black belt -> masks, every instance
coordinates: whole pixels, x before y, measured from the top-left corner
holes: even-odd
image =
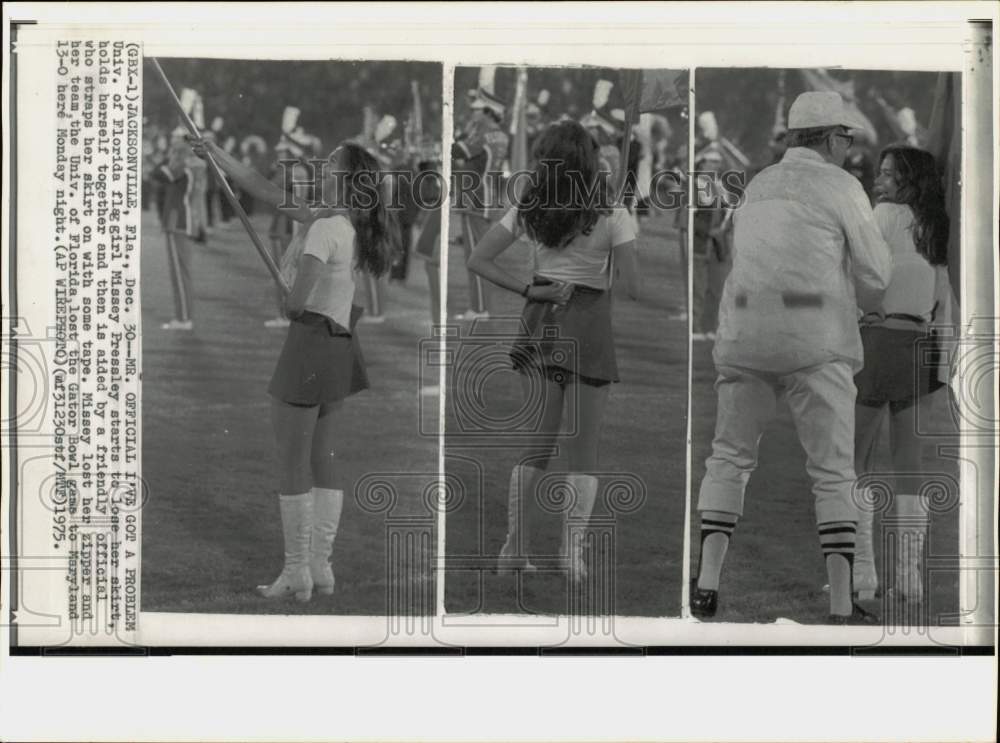
[[[786,291],[781,293],[781,300],[784,307],[789,308],[821,308],[824,304],[823,295],[816,293]],[[740,293],[735,296],[734,303],[736,307],[742,309],[748,307],[748,297],[746,293]]]
[[[332,319],[322,314],[306,310],[292,320],[307,325],[324,325],[331,336],[351,336],[350,332],[341,326]]]
[[[890,313],[884,316],[887,319],[893,319],[909,321],[918,324],[925,324],[926,320],[921,317],[904,313]]]
[[[604,293],[605,290],[582,284],[577,284],[570,282],[563,282],[572,285],[574,294],[578,292],[586,293],[599,294]],[[532,286],[542,286],[555,284],[557,281],[545,277],[537,276],[533,276]]]

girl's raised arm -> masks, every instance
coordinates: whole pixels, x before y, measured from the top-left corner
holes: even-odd
[[[283,214],[300,222],[307,223],[314,219],[314,212],[303,204],[295,200],[292,194],[286,192],[262,176],[255,170],[241,163],[214,143],[192,138],[189,140],[196,155],[203,158],[209,153],[222,170],[245,191],[262,201],[276,208],[280,207]]]

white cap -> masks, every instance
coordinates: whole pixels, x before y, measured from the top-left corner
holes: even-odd
[[[698,115],[697,120],[701,134],[705,138],[711,141],[716,141],[719,137],[719,129],[717,120],[713,111],[704,111]]]
[[[496,66],[485,66],[480,68],[478,79],[478,88],[493,94],[495,90],[495,86]]]
[[[398,125],[397,120],[393,115],[385,115],[376,125],[373,137],[376,143],[380,144],[390,136],[396,129]]]
[[[800,94],[793,103],[789,111],[788,124],[788,129],[802,129],[837,126],[843,126],[849,128],[864,128],[864,124],[846,107],[840,94],[835,92],[825,92],[811,91]]]
[[[918,124],[914,110],[908,107],[904,107],[898,111],[896,116],[900,127],[907,136],[912,136],[916,134],[918,128]]]
[[[196,102],[199,96],[196,90],[188,88],[182,88],[180,96],[180,103],[182,109],[186,115],[191,116]]]
[[[204,105],[203,100],[200,95],[198,95],[193,105],[192,111],[190,113],[192,121],[199,131],[205,131]]]
[[[282,132],[287,133],[293,132],[297,126],[299,117],[301,112],[299,108],[292,106],[286,106],[283,112],[281,128]]]
[[[613,88],[613,82],[599,78],[595,85],[593,97],[592,101],[594,109],[600,109],[607,105]]]
[[[503,117],[505,113],[505,104],[490,91],[482,88],[476,90],[474,96],[470,102],[470,108],[473,110],[485,109],[494,111],[499,117]]]

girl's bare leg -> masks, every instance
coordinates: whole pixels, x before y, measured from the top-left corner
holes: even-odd
[[[309,407],[292,405],[278,400],[272,400],[272,423],[276,441],[279,464],[279,491],[288,494],[303,493],[311,490],[313,483],[311,463],[314,433],[320,408],[316,406]]]
[[[279,461],[279,502],[284,542],[284,568],[274,583],[257,586],[258,593],[266,598],[281,598],[292,596],[301,601],[310,600],[314,588],[310,567],[310,548],[312,536],[314,503],[310,462],[313,436],[319,406],[308,407],[296,406],[277,400],[272,400],[272,419]]]
[[[584,553],[584,545],[588,538],[587,526],[594,507],[598,490],[599,445],[604,412],[610,390],[610,384],[598,386],[575,382],[567,386],[565,404],[567,409],[568,429],[576,433],[567,439],[568,470],[567,481],[575,500],[567,513],[563,552],[567,555],[570,578],[575,584],[580,584],[586,579],[587,571]]]
[[[929,514],[918,484],[923,473],[922,456],[922,441],[917,431],[917,411],[925,397],[917,400],[915,404],[903,409],[892,412],[890,429],[893,469],[898,473],[893,505],[891,538],[886,543],[894,545],[892,549],[895,567],[895,592],[900,599],[910,604],[918,604],[924,600],[924,566],[929,518]],[[907,623],[919,622],[919,617],[910,617]]]

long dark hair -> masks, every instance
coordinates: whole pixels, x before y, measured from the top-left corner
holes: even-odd
[[[947,252],[949,236],[949,218],[945,208],[945,201],[940,172],[933,156],[924,150],[904,145],[892,145],[882,151],[879,158],[879,169],[887,155],[892,155],[895,167],[897,190],[895,201],[909,206],[914,214],[913,238],[917,251],[932,265],[943,265],[947,263]]]
[[[338,182],[342,190],[338,197],[338,205],[346,208],[356,236],[357,258],[358,267],[376,277],[385,274],[391,265],[391,249],[389,219],[379,165],[375,157],[362,147],[353,143],[344,143],[339,148],[339,160],[331,165],[339,168]]]
[[[536,165],[532,179],[520,199],[518,215],[529,237],[547,247],[562,248],[580,234],[589,235],[601,215],[609,213],[607,177],[599,170],[598,145],[587,131],[578,122],[566,121],[550,125],[540,134],[534,146],[533,154]]]

